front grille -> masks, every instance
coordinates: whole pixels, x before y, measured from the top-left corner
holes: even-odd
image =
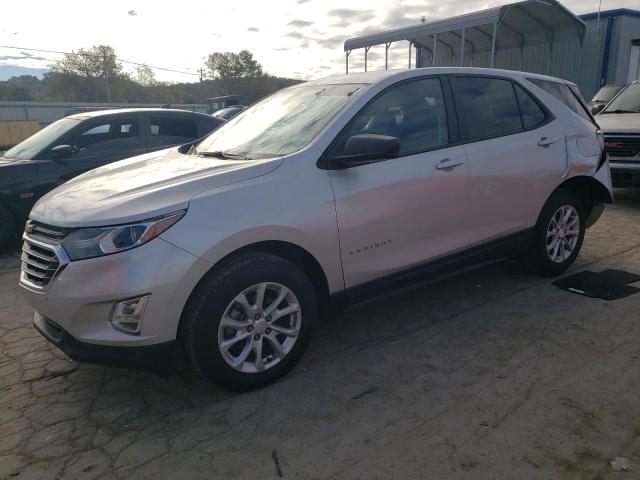
[[[619,159],[640,161],[640,135],[605,135],[605,150],[609,155],[609,159]]]
[[[22,250],[21,262],[22,261],[21,267],[23,279],[39,287],[45,287],[50,281],[60,267],[60,261],[54,249],[39,243],[37,244],[27,237],[25,237]]]
[[[49,243],[58,245],[72,230],[72,229],[53,226],[32,220],[28,220],[25,231],[29,237]]]
[[[43,288],[47,286],[55,275],[68,263],[68,259],[60,244],[64,238],[71,233],[72,229],[53,226],[32,220],[29,220],[26,225],[21,258],[22,282],[36,288]]]

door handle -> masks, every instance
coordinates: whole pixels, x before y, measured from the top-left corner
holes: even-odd
[[[443,159],[435,166],[436,169],[445,171],[449,171],[465,163],[459,160]]]
[[[558,140],[554,137],[542,137],[538,142],[537,146],[547,147],[551,145],[557,141]]]

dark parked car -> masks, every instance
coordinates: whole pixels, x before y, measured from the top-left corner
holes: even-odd
[[[53,123],[14,147],[0,155],[0,252],[12,244],[21,231],[31,209],[37,200],[46,193],[66,181],[84,172],[115,161],[193,141],[208,134],[222,124],[224,120],[203,114],[180,110],[158,109],[122,109],[86,112],[69,116]]]
[[[599,89],[591,100],[587,104],[592,114],[597,114],[626,86],[624,85],[609,84],[603,86]]]
[[[229,107],[219,110],[212,114],[213,117],[218,118],[225,120],[229,120],[241,112],[247,109],[249,106],[238,105],[233,106]]]

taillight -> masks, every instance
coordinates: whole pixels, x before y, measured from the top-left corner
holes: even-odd
[[[604,134],[602,130],[598,129],[596,133],[598,140],[598,141],[600,145],[600,149],[603,150],[605,146],[605,139]]]

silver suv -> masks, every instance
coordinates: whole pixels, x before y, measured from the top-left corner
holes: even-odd
[[[34,325],[44,336],[76,360],[168,372],[174,367],[179,349],[202,376],[228,389],[244,390],[263,386],[290,371],[308,346],[317,317],[404,288],[504,258],[520,256],[539,274],[556,275],[567,269],[578,255],[586,229],[598,219],[604,204],[612,201],[608,162],[602,154],[602,137],[582,102],[565,81],[521,72],[466,68],[428,68],[331,77],[281,90],[243,112],[199,143],[132,158],[88,172],[51,192],[35,205],[25,232],[20,283],[29,302],[36,308]]]

